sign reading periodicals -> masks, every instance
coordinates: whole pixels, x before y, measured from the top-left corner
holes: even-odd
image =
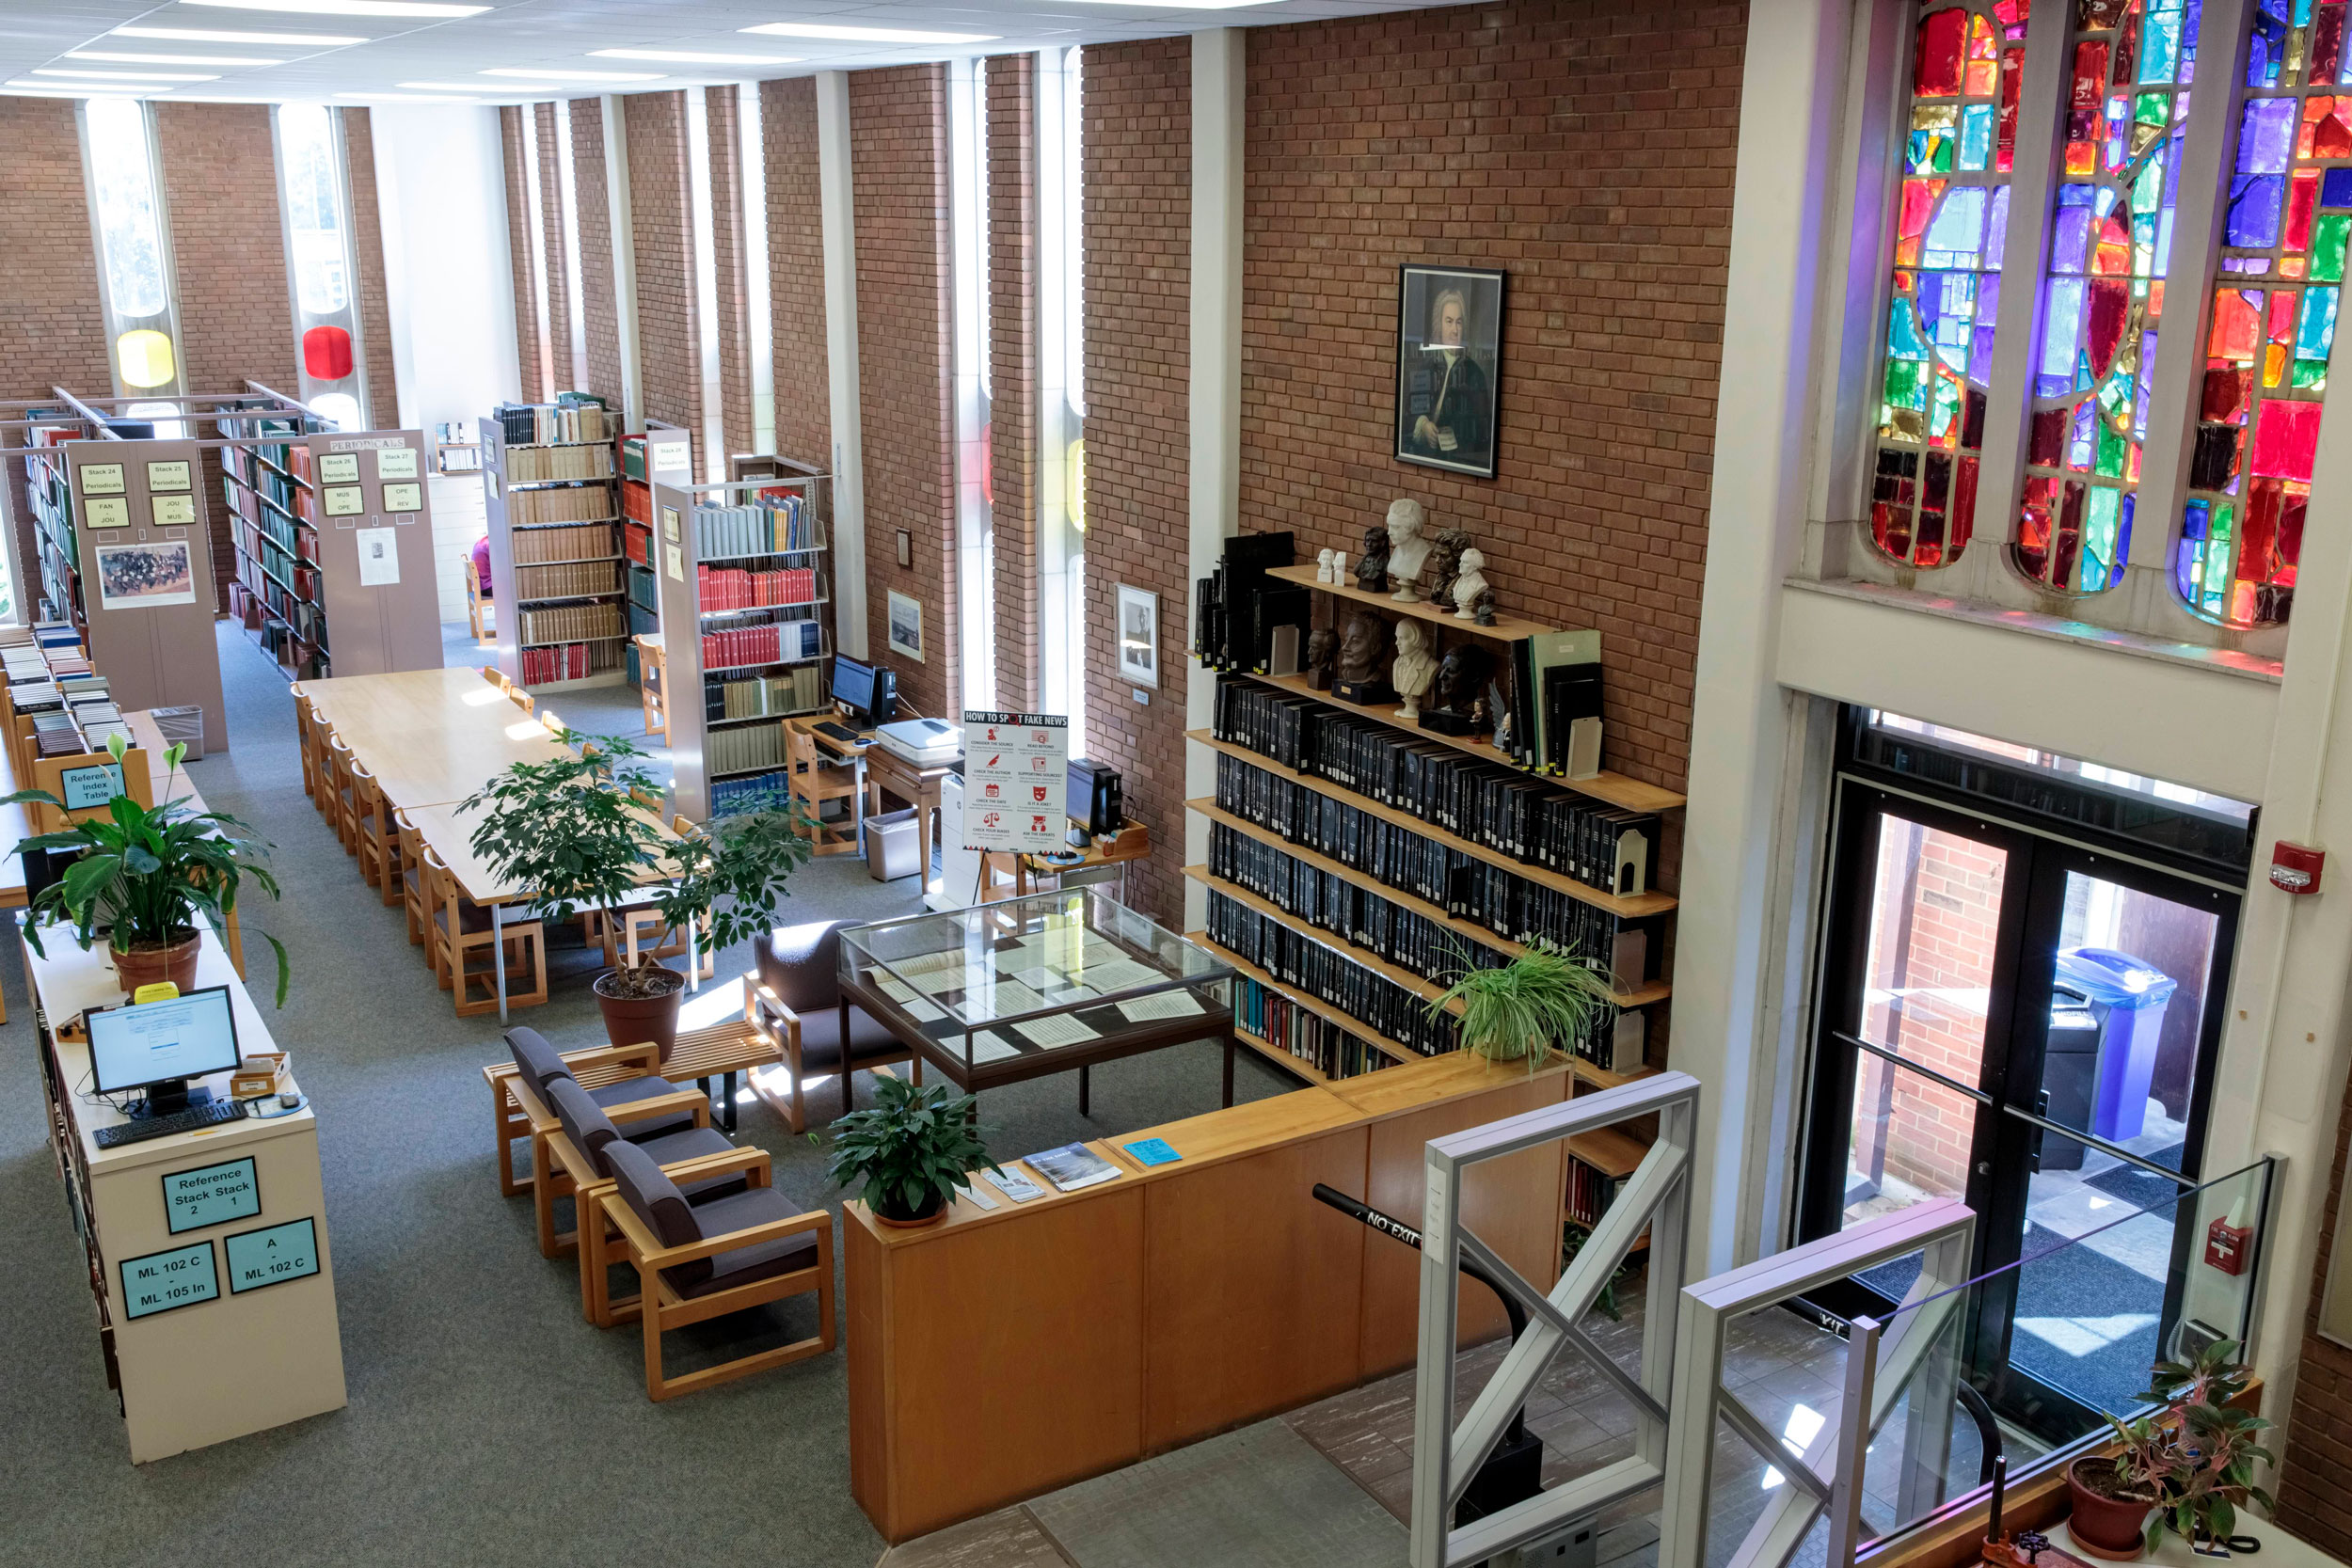
[[[151,492],[168,491],[189,491],[192,487],[191,464],[184,460],[170,461],[151,461],[147,464],[148,486]]]
[[[180,1248],[126,1259],[119,1264],[125,1319],[134,1320],[216,1299],[220,1291],[213,1245],[209,1240]]]
[[[319,478],[322,484],[355,484],[360,482],[359,460],[356,453],[324,454],[319,457]]]
[[[307,1217],[279,1225],[225,1237],[230,1293],[237,1294],[317,1275],[321,1271],[313,1220]]]
[[[84,496],[120,495],[125,492],[125,466],[120,464],[84,464],[77,468]]]
[[[168,1232],[177,1234],[258,1215],[262,1212],[255,1158],[249,1157],[166,1174],[162,1178]]]
[[[375,451],[378,480],[410,480],[419,477],[416,449],[404,445],[396,447],[382,447]]]
[[[964,847],[983,851],[1045,852],[1066,847],[1066,800],[1069,749],[1067,717],[966,709],[963,715],[965,768]]]

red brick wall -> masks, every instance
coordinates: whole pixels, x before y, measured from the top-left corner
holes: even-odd
[[[528,149],[523,133],[531,109],[507,105],[500,110],[520,383],[524,401],[545,401],[549,395],[543,377],[528,227],[534,217],[530,214],[523,159]]]
[[[1171,921],[1181,915],[1186,667],[1183,655],[1189,599],[1188,309],[1190,223],[1190,40],[1177,38],[1087,47],[1083,59],[1087,494],[1088,754],[1120,768],[1128,816],[1149,826],[1155,852],[1130,871],[1136,906]],[[1116,669],[1115,585],[1120,581],[1160,594],[1160,689],[1139,705]]]
[[[548,278],[548,341],[557,391],[580,389],[571,350],[570,289],[564,234],[562,220],[561,182],[558,148],[559,127],[552,101],[531,105],[533,130],[532,151],[536,160],[539,203],[535,216]]]
[[[1039,672],[1037,290],[1037,176],[1035,55],[994,56],[987,61],[989,309],[991,379],[991,470],[998,705],[1013,711],[1035,711],[1041,700]]]
[[[2334,1559],[2352,1557],[2352,1349],[2319,1337],[2319,1316],[2344,1185],[2348,1139],[2352,1139],[2352,1085],[2347,1085],[2346,1099],[2340,1110],[2334,1160],[2317,1231],[2319,1244],[2312,1276],[2293,1404],[2287,1417],[2281,1465],[2276,1485],[2278,1523]]]
[[[62,100],[0,98],[0,208],[8,217],[7,262],[0,266],[0,398],[46,398],[55,385],[112,394],[109,357],[72,103]],[[34,604],[40,590],[21,460],[8,459],[6,475],[24,579],[17,587],[23,603]],[[0,429],[0,449],[22,449],[23,431]],[[36,221],[20,221],[18,214],[38,214]]]
[[[712,190],[716,296],[718,306],[723,426],[729,454],[757,453],[748,356],[749,338],[740,123],[734,87],[712,87],[706,95]]]
[[[774,368],[776,447],[780,455],[831,471],[829,380],[816,85],[812,77],[762,82],[761,114],[765,149]]]
[[[611,210],[607,186],[608,166],[600,100],[590,98],[571,102],[571,123],[582,285],[582,314],[586,324],[588,375],[585,389],[606,399],[614,410],[622,408],[625,379],[620,349],[617,298],[611,234]]]
[[[1245,525],[1296,529],[1305,559],[1322,546],[1358,551],[1362,531],[1399,495],[1422,499],[1435,526],[1466,528],[1485,553],[1505,611],[1603,632],[1608,767],[1674,788],[1685,780],[1720,348],[1745,7],[1569,0],[1423,10],[1250,31],[1248,35],[1241,515]],[[1507,270],[1497,480],[1481,483],[1392,458],[1398,264],[1409,261]]]
[[[697,477],[706,470],[699,348],[692,274],[691,209],[683,93],[672,92],[635,94],[624,99],[635,250],[641,371],[647,416],[685,427],[691,436]]]
[[[948,714],[960,699],[954,667],[959,641],[954,618],[955,503],[952,467],[950,284],[945,68],[929,64],[853,72],[849,78],[866,544],[866,561],[869,653],[898,672],[901,693],[925,715]],[[923,605],[923,663],[891,652],[887,643],[888,592],[896,590]],[[897,565],[896,536],[901,529],[912,534],[913,566]]]
[[[369,110],[359,106],[342,109],[356,267],[355,283],[370,417],[376,428],[399,428],[395,360],[389,322],[382,234]]]

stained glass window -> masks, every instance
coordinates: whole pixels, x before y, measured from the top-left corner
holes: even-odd
[[[2173,562],[2176,587],[2193,612],[2224,625],[2242,627],[2280,625],[2288,619],[2352,218],[2352,96],[2334,91],[2343,78],[2345,7],[2342,0],[2255,0],[2244,103],[2232,163],[2186,499]]]
[[[2007,220],[2028,0],[1948,5],[1931,0],[1918,18],[1902,170],[1871,514],[1872,536],[1879,548],[1899,562],[1921,567],[1944,566],[1960,558],[1971,533]]]
[[[2013,549],[2018,569],[2038,583],[2062,593],[2094,594],[2122,581],[2133,525],[2178,191],[2180,162],[2202,6],[2193,0],[2074,0],[2074,44],[2062,114],[2063,165],[2055,200],[2042,305],[2042,339],[2029,381],[2031,401],[2026,475]]]

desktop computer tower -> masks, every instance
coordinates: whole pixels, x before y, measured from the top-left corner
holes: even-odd
[[[1104,765],[1081,759],[1072,759],[1068,765],[1067,810],[1070,816],[1084,825],[1089,833],[1102,834],[1116,831],[1123,819],[1123,795],[1120,774]]]

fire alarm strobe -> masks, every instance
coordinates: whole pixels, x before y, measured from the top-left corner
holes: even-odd
[[[2305,895],[2319,892],[2324,863],[2324,850],[2281,840],[2275,842],[2269,876],[2272,884],[2291,894]]]

